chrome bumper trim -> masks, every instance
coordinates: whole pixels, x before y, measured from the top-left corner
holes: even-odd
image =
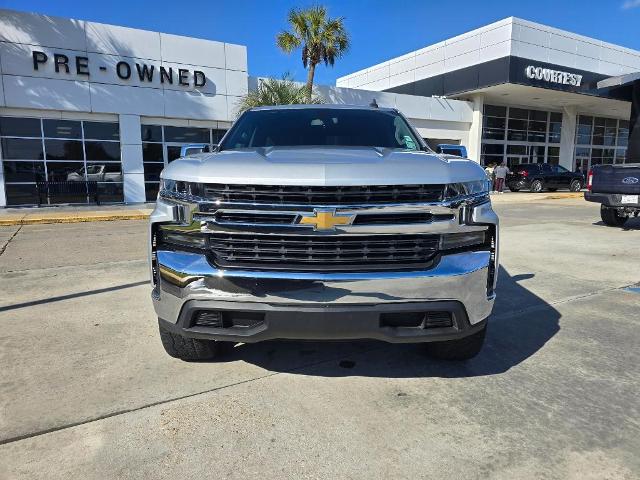
[[[452,300],[462,302],[472,325],[484,320],[490,313],[493,305],[494,295],[487,296],[487,282],[491,253],[486,251],[461,253],[442,256],[437,265],[428,270],[391,272],[387,271],[373,272],[327,273],[303,272],[235,270],[222,270],[211,265],[203,254],[159,250],[156,255],[160,274],[159,290],[153,298],[155,310],[159,317],[176,323],[184,303],[190,300],[201,300],[254,303],[276,305],[357,305],[368,306],[382,304]]]

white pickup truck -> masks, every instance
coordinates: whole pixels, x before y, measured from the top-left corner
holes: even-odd
[[[242,115],[213,152],[174,161],[161,174],[161,190],[150,224],[150,259],[153,303],[158,317],[162,342],[168,354],[188,361],[214,358],[226,343],[284,339],[340,340],[345,339],[375,339],[390,342],[425,342],[429,354],[444,359],[470,359],[480,351],[494,301],[498,259],[498,219],[491,207],[484,170],[475,161],[440,156],[431,151],[398,110],[374,107],[316,105],[255,108]]]

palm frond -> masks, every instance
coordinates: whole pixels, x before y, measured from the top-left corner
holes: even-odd
[[[285,73],[281,79],[272,78],[260,79],[256,89],[249,91],[239,102],[236,112],[238,116],[245,111],[251,108],[262,106],[297,104],[318,104],[322,103],[322,99],[313,93],[309,99],[307,86],[294,82],[289,74]]]

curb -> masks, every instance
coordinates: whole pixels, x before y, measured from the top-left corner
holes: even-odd
[[[117,221],[122,220],[145,220],[149,218],[150,214],[146,213],[142,213],[124,214],[108,214],[102,215],[94,214],[82,216],[36,217],[30,218],[28,214],[21,218],[5,219],[0,219],[0,226],[32,225],[39,224],[77,223],[92,222]]]
[[[548,195],[543,199],[555,199],[576,198],[583,198],[584,196],[584,192],[570,192],[572,193],[562,194],[554,194]]]

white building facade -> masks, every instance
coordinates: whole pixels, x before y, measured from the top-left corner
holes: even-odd
[[[586,172],[592,164],[639,162],[635,155],[627,159],[631,106],[629,89],[598,89],[599,81],[640,71],[640,52],[521,19],[511,17],[337,79],[337,86],[423,96],[442,96],[471,102],[476,120],[469,133],[468,148],[471,157],[485,164],[504,161],[510,166],[525,163],[547,162]]]
[[[95,202],[97,193],[101,203],[135,203],[155,200],[161,168],[179,156],[180,146],[190,143],[216,144],[237,116],[237,102],[258,79],[248,76],[246,46],[36,14],[0,9],[0,207]],[[595,81],[640,70],[640,53],[517,19],[510,18],[339,79],[336,86],[318,86],[318,92],[328,103],[369,104],[374,98],[379,105],[400,109],[429,144],[456,143],[468,146],[469,157],[482,162],[505,161],[512,165],[540,160],[583,169],[594,163],[624,163],[631,102],[614,91],[595,89]],[[54,190],[53,184],[66,184],[66,189]],[[69,189],[70,183],[86,190]]]
[[[247,51],[245,46],[42,15],[0,10],[0,152],[3,167],[0,173],[0,206],[92,202],[91,194],[85,200],[74,191],[73,198],[63,191],[38,197],[38,182],[71,181],[75,179],[96,180],[101,202],[142,202],[156,199],[159,174],[164,165],[178,156],[180,145],[187,143],[216,143],[234,119],[237,99],[248,91]]]

